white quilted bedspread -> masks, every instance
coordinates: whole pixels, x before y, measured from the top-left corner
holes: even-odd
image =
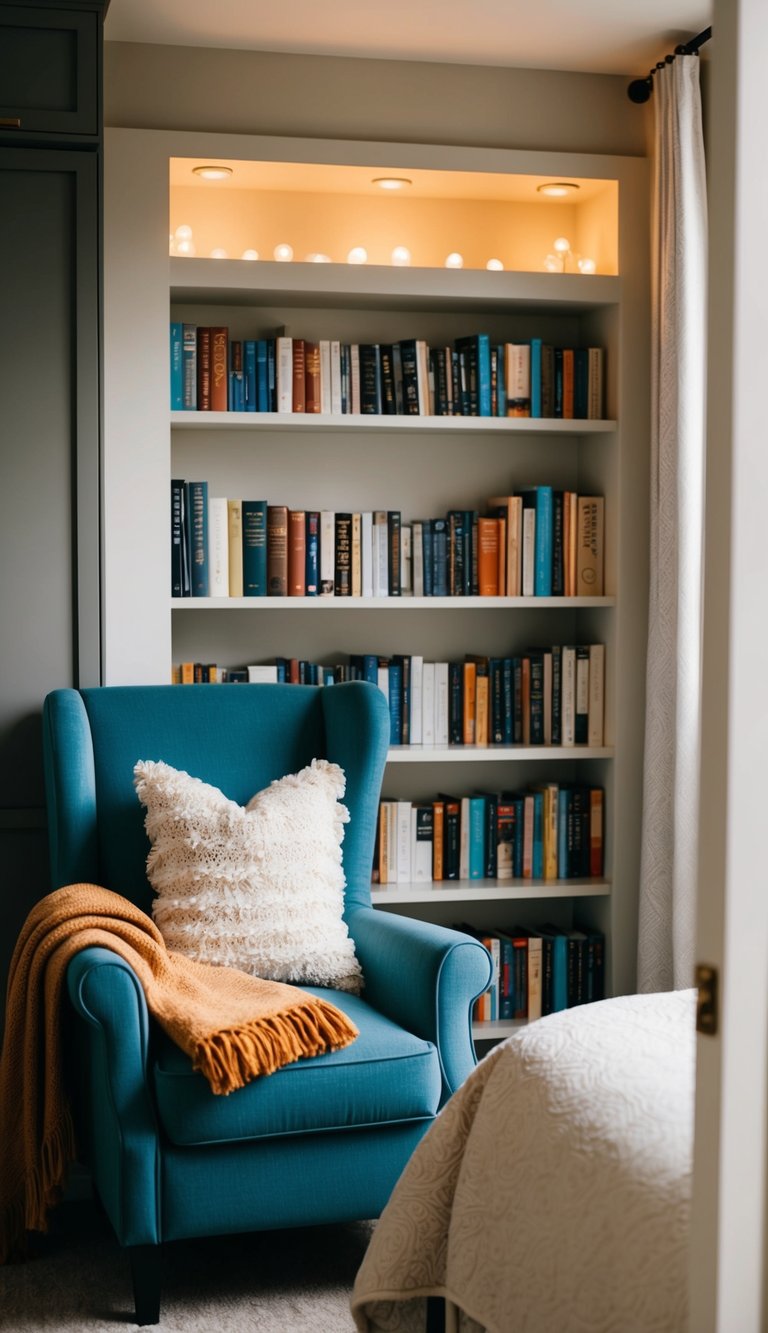
[[[493,1049],[449,1102],[414,1154],[378,1224],[354,1287],[351,1308],[360,1333],[423,1333],[426,1295],[444,1295],[454,1307],[448,1325],[465,1333],[680,1333],[687,1328],[687,1248],[693,1140],[695,1045],[695,991],[622,997],[556,1014],[532,1024]]]

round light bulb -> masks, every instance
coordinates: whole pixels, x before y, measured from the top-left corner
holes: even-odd
[[[330,256],[319,252],[312,252],[306,256],[304,262],[321,263],[332,263]]]
[[[226,249],[219,247],[215,247],[210,253],[210,257],[213,259],[226,259],[228,256]]]
[[[594,260],[585,256],[584,258],[579,259],[578,264],[579,271],[583,274],[594,274],[596,271],[596,264]]]
[[[191,239],[182,239],[176,243],[176,253],[181,256],[188,257],[194,257],[196,253],[196,249],[194,243]]]
[[[187,240],[191,240],[193,234],[191,226],[186,224],[182,224],[175,229],[174,235],[177,241]]]
[[[241,260],[251,261],[255,261],[259,259],[259,253],[254,249],[246,249],[241,256]]]
[[[502,271],[504,268],[503,262],[497,258],[490,258],[486,264],[486,269],[494,271]]]
[[[274,259],[279,262],[288,262],[292,261],[294,252],[292,246],[286,243],[280,243],[274,247],[273,255]]]
[[[464,261],[462,255],[457,252],[451,252],[446,258],[444,264],[445,268],[459,269],[463,267]]]
[[[558,254],[565,255],[570,251],[570,242],[565,237],[558,237],[553,243],[553,248]]]
[[[361,246],[356,246],[349,251],[347,257],[347,262],[351,264],[366,264],[368,257],[367,250]]]
[[[403,246],[395,246],[391,253],[391,261],[394,266],[408,266],[411,262],[411,253],[407,247]]]

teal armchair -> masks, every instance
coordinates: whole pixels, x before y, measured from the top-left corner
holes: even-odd
[[[66,975],[72,1010],[68,1056],[78,1094],[75,1111],[80,1149],[118,1240],[130,1253],[137,1321],[144,1324],[159,1322],[162,1242],[190,1237],[377,1218],[412,1152],[441,1107],[475,1065],[470,1024],[472,1002],[490,981],[490,957],[480,944],[464,934],[371,908],[370,875],[389,729],[387,702],[375,686],[359,682],[322,688],[289,685],[112,687],[54,691],[44,702],[44,740],[53,889],[75,882],[99,883],[151,912],[144,813],[133,787],[133,767],[139,759],[160,759],[217,787],[241,805],[272,781],[323,756],[344,768],[349,819],[343,845],[345,916],[366,981],[362,996],[310,987],[350,1015],[361,1035],[343,1051],[298,1061],[225,1097],[214,1097],[205,1080],[150,1019],[141,986],[129,965],[105,948],[86,948],[73,959]]]

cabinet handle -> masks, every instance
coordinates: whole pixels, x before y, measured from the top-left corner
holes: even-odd
[[[5,128],[21,128],[21,117],[0,117],[0,127]]]

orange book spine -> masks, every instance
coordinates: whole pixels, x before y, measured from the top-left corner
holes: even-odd
[[[288,522],[288,511],[286,506],[268,506],[267,513],[267,592],[269,596],[286,596],[288,588],[288,542],[287,538]]]
[[[444,803],[436,800],[433,804],[433,868],[432,877],[434,881],[442,881],[444,877]]]
[[[476,707],[475,730],[475,744],[480,745],[488,745],[489,721],[488,694],[489,680],[487,675],[477,675],[476,682]]]
[[[563,348],[563,418],[574,418],[574,350],[570,348]]]
[[[227,411],[228,405],[228,329],[224,327],[211,327],[211,411]]]
[[[320,342],[305,341],[304,346],[305,405],[305,413],[321,413],[321,380],[320,357]]]
[[[305,596],[306,592],[306,511],[302,510],[288,510],[287,591],[289,596]]]
[[[306,408],[305,363],[305,345],[303,340],[294,338],[292,345],[292,412],[297,413],[304,413]]]
[[[478,583],[480,596],[499,596],[499,520],[495,518],[479,517],[477,533],[478,537]]]
[[[475,662],[464,662],[463,667],[463,744],[475,744],[476,698],[476,685],[477,675]]]
[[[603,790],[598,788],[591,788],[590,793],[590,876],[599,877],[603,875]]]

